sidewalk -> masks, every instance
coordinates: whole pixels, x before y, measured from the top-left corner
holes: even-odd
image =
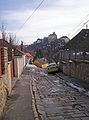
[[[12,91],[12,95],[9,97],[7,101],[4,115],[3,120],[34,120],[34,116],[32,108],[32,98],[30,88],[30,80],[29,73],[25,72],[27,71],[25,69],[23,73],[21,76],[21,78],[17,81],[15,86]]]

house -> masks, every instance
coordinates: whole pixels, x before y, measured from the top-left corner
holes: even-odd
[[[20,76],[22,72],[24,67],[28,61],[27,62],[27,57],[25,53],[17,48],[15,48],[14,51],[14,77],[17,77],[19,79]]]
[[[75,50],[84,51],[89,51],[89,29],[83,29],[75,36],[65,45],[65,49]]]
[[[27,52],[26,51],[26,56],[28,59],[27,63],[28,62],[29,63],[33,63],[33,57],[31,53]]]

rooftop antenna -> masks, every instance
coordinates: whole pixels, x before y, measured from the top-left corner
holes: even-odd
[[[86,24],[86,29],[88,29],[88,24]]]
[[[89,21],[88,19],[83,25],[86,25],[86,29],[88,29],[88,24],[87,24]]]

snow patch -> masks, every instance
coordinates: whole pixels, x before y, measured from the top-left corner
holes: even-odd
[[[43,72],[40,72],[41,75],[47,76],[49,75]]]
[[[76,89],[80,92],[84,92],[87,91],[83,88],[79,88],[81,87],[75,86],[75,85],[71,83],[67,83],[68,85]]]
[[[33,75],[32,78],[35,82],[36,80]]]
[[[85,94],[88,96],[89,96],[89,92],[88,90]]]
[[[31,69],[32,72],[35,72],[35,69]]]
[[[58,83],[59,83],[59,80],[57,80],[53,82]]]
[[[54,93],[59,91],[59,89],[57,88],[52,88],[51,93]]]
[[[26,67],[30,67],[37,68],[37,66],[27,63]]]

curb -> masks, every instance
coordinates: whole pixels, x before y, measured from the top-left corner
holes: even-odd
[[[40,120],[38,116],[38,114],[36,110],[35,99],[34,100],[34,96],[33,92],[34,94],[32,86],[32,81],[30,79],[30,87],[32,99],[32,109],[33,107],[34,116],[35,120]]]

